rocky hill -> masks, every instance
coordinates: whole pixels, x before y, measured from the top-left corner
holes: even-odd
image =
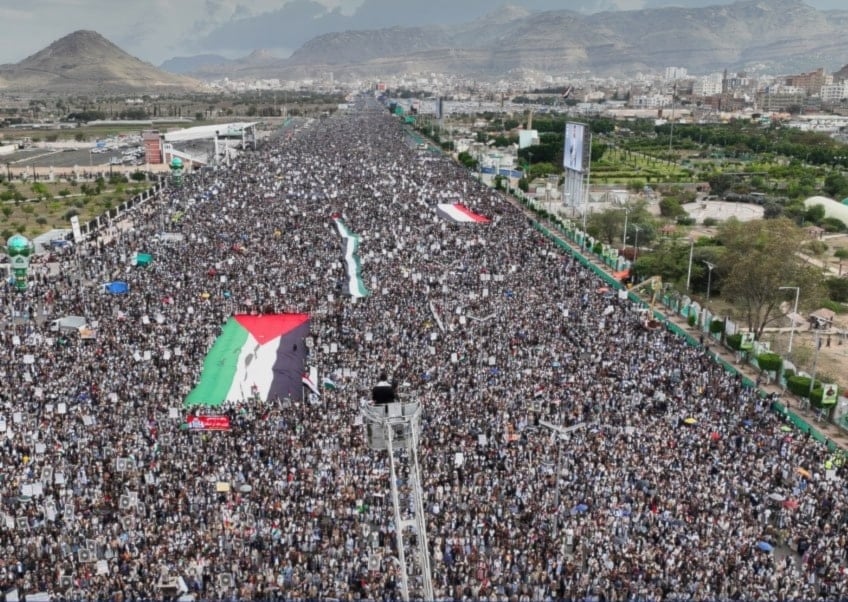
[[[562,74],[589,72],[599,75],[627,75],[642,70],[657,70],[669,66],[682,66],[694,74],[727,69],[764,69],[781,72],[803,71],[822,66],[832,70],[844,65],[848,52],[848,11],[819,11],[798,0],[741,0],[732,4],[695,8],[670,8],[603,12],[588,15],[568,10],[536,12],[504,7],[479,20],[452,26],[398,27],[367,31],[350,31],[321,35],[304,44],[288,58],[239,68],[239,77],[301,77],[329,71],[337,76],[371,76],[430,71],[489,77],[496,77],[528,71]],[[214,76],[209,67],[201,74],[207,78]]]
[[[72,33],[54,42],[47,47],[15,64],[0,65],[0,92],[31,92],[65,94],[97,94],[122,93],[158,93],[191,90],[199,87],[197,80],[163,71],[130,55],[96,32],[81,30]]]

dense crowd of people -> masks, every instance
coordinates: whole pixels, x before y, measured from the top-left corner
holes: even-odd
[[[666,330],[644,330],[639,309],[533,228],[519,206],[475,180],[450,158],[420,151],[400,123],[369,98],[347,112],[300,127],[295,135],[272,139],[219,170],[187,178],[64,256],[58,270],[33,268],[27,292],[3,288],[4,325],[0,338],[4,386],[0,392],[1,590],[48,593],[54,599],[142,600],[167,596],[206,600],[396,600],[401,596],[386,452],[369,450],[359,412],[378,380],[393,380],[397,396],[424,405],[419,452],[435,596],[441,600],[834,600],[848,596],[845,574],[848,508],[842,467],[824,470],[831,454],[769,410],[769,403],[697,348]],[[230,432],[195,432],[186,428],[183,401],[198,381],[204,358],[228,318],[236,313],[305,312],[311,314],[308,364],[337,386],[295,399],[232,399],[220,410],[232,419]],[[361,277],[370,295],[349,297],[347,264],[333,214],[360,236]],[[436,215],[436,204],[459,202],[492,220],[486,224],[454,224]],[[54,320],[70,315],[86,316],[95,338],[55,328]],[[129,283],[127,294],[109,295],[101,285],[114,279]],[[401,468],[399,487],[405,514],[413,494]],[[581,427],[557,437],[544,423]],[[130,265],[138,252],[154,256],[147,268]],[[408,582],[413,597],[421,593],[420,572]]]

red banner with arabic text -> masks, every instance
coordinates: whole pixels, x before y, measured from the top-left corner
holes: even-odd
[[[231,430],[231,424],[228,416],[189,416],[186,423],[189,431],[227,431]]]

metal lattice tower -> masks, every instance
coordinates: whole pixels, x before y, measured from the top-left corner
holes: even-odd
[[[418,447],[421,425],[421,406],[420,402],[404,403],[397,402],[388,404],[364,407],[362,411],[368,445],[373,450],[387,450],[390,467],[390,480],[398,560],[400,567],[400,586],[402,601],[410,601],[410,574],[406,559],[407,548],[414,555],[419,573],[413,576],[420,579],[420,591],[416,597],[428,601],[434,599],[421,481],[421,475],[418,457]],[[408,472],[410,493],[412,497],[411,518],[403,518],[401,511],[397,472],[398,465],[403,464]],[[404,538],[408,529],[413,531],[413,537]],[[397,454],[398,450],[405,450],[406,454]]]

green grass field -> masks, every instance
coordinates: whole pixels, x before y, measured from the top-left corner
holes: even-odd
[[[93,183],[71,184],[66,182],[29,184],[15,182],[3,184],[0,188],[0,238],[4,240],[15,233],[21,233],[29,237],[34,237],[55,228],[70,228],[69,221],[72,215],[77,215],[83,223],[123,203],[149,187],[148,182],[114,183],[103,182],[100,187]]]

